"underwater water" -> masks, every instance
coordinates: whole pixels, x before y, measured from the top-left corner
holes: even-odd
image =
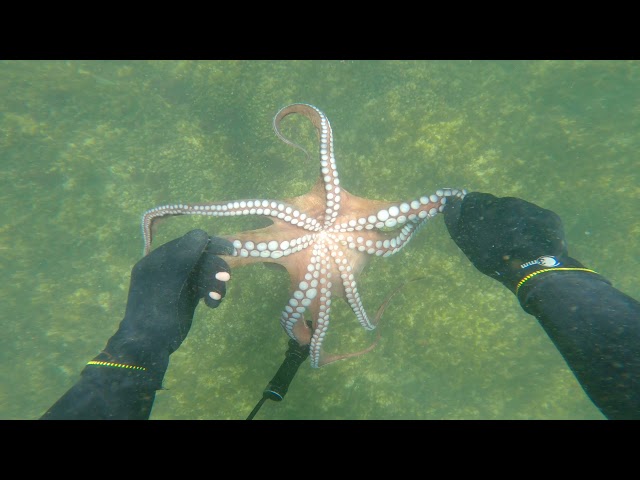
[[[314,161],[281,142],[272,131],[272,118],[280,108],[291,103],[311,103],[323,111],[332,123],[340,185],[355,195],[380,200],[408,200],[446,186],[520,197],[556,212],[564,222],[570,255],[607,277],[619,290],[639,299],[640,238],[640,63],[619,61],[0,61],[0,313],[3,334],[0,340],[0,419],[37,419],[73,384],[86,363],[100,352],[123,318],[131,269],[142,256],[141,214],[157,205],[257,198],[280,199],[307,193],[318,176],[314,129],[304,117],[283,120],[286,136],[308,147]],[[512,293],[475,269],[451,240],[439,215],[396,256],[372,259],[358,281],[365,308],[372,315],[390,291],[409,278],[426,277],[406,285],[387,307],[380,328],[380,344],[369,354],[314,369],[303,363],[283,402],[266,402],[255,419],[602,419],[535,318],[524,313]],[[279,325],[280,313],[290,294],[287,273],[260,265],[234,269],[223,305],[214,310],[199,306],[188,338],[173,356],[161,390],[157,395],[151,419],[245,419],[283,360],[288,338]],[[188,216],[164,220],[153,243],[157,246],[196,227],[220,236],[265,225],[251,218],[205,218]],[[344,301],[334,302],[327,350],[351,351],[366,347],[376,334],[364,331]]]

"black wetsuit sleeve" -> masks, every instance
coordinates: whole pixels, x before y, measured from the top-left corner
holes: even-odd
[[[104,420],[108,419],[121,420],[145,420],[149,418],[156,392],[155,388],[148,380],[146,373],[118,368],[95,366],[87,366],[83,372],[80,380],[63,395],[41,418],[45,420]]]
[[[640,302],[619,291],[598,275],[581,272],[551,272],[543,275],[519,297],[522,307],[529,313],[535,316],[562,355],[589,397],[608,419],[640,419]]]

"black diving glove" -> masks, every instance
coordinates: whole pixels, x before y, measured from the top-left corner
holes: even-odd
[[[553,212],[521,199],[510,197],[499,198],[487,193],[471,192],[462,200],[456,198],[446,205],[444,212],[446,226],[453,240],[479,271],[497,280],[522,298],[519,288],[525,284],[529,287],[538,279],[538,275],[529,276],[544,269],[585,268],[580,262],[568,256],[567,244],[561,220],[559,216]]]
[[[209,307],[216,308],[227,291],[225,282],[228,278],[229,267],[218,255],[231,255],[234,251],[233,245],[226,240],[210,236],[202,230],[193,230],[182,237],[164,244],[140,260],[133,268],[125,315],[116,333],[111,337],[102,353],[95,358],[84,370],[113,364],[116,369],[128,368],[119,365],[131,366],[131,370],[139,371],[141,380],[151,389],[157,390],[162,388],[162,380],[168,366],[169,357],[181,344],[190,330],[194,313],[199,300],[203,298]]]

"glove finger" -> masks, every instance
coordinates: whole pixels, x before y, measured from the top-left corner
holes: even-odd
[[[163,260],[165,267],[174,268],[188,272],[198,263],[200,257],[205,250],[208,243],[208,234],[204,231],[199,229],[195,229],[185,234],[182,238],[177,239],[177,243],[171,242],[167,245],[171,247],[166,249],[166,256]]]
[[[209,296],[210,295],[206,295],[202,298],[204,298],[204,303],[210,308],[216,308],[221,304],[222,300],[223,299],[217,300],[214,299]]]
[[[182,237],[177,238],[162,245],[136,263],[132,271],[132,284],[139,286],[145,285],[152,286],[157,292],[161,287],[169,291],[176,291],[197,264],[209,241],[208,233],[196,229],[189,232]]]
[[[202,251],[206,246],[208,238],[208,234],[204,231],[200,229],[194,229],[185,234],[184,236],[178,239],[179,252],[184,256],[198,255],[197,251]]]
[[[235,249],[232,243],[227,240],[223,238],[213,236],[209,238],[209,242],[206,248],[206,251],[214,255],[233,255]]]
[[[226,293],[226,281],[216,278],[221,274],[229,274],[230,269],[227,263],[219,257],[206,253],[204,254],[200,270],[200,276],[198,284],[199,294],[205,300],[205,304],[211,308],[215,308],[219,306]],[[219,296],[219,298],[213,298],[211,294],[215,297]],[[222,275],[223,279],[226,276]]]
[[[206,251],[207,255],[202,270],[205,276],[207,282],[211,282],[209,287],[205,288],[203,297],[206,305],[211,308],[215,308],[219,306],[226,293],[226,282],[217,279],[216,275],[221,272],[231,273],[228,264],[216,255],[231,255],[236,252],[232,243],[223,238],[212,236],[209,240]],[[221,297],[217,299],[212,298],[211,294]]]

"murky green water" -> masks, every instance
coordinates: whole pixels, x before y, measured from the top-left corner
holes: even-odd
[[[0,62],[0,259],[2,336],[0,340],[0,419],[36,419],[75,382],[85,363],[100,351],[123,317],[131,267],[141,256],[140,216],[147,208],[168,203],[217,201],[256,197],[277,199],[306,193],[316,179],[317,166],[277,139],[271,128],[272,117],[284,104],[308,102],[324,111],[332,123],[342,186],[358,196],[402,201],[447,186],[521,197],[557,212],[564,221],[571,255],[602,273],[624,292],[639,299],[640,169],[640,66],[637,62],[319,61],[289,62],[77,62]],[[449,238],[441,218],[436,218],[397,256],[372,261],[359,282],[365,306],[372,313],[390,290],[405,279],[424,275],[427,279],[408,285],[386,309],[380,345],[368,355],[315,369],[303,364],[284,402],[265,404],[257,419],[601,419],[603,415],[592,405],[536,320],[522,311],[512,293],[475,270]],[[152,413],[154,419],[242,419],[248,415],[283,358],[287,338],[279,324],[279,314],[288,297],[287,275],[260,265],[235,270],[226,299],[218,310],[199,308],[189,337],[174,355]],[[199,226],[212,234],[227,234],[256,226],[251,219],[206,219],[189,217],[166,220],[159,229],[158,244]],[[334,344],[349,350],[366,345],[370,339],[343,302],[338,302],[330,326]],[[288,136],[310,143],[315,134],[305,119],[286,119]]]

